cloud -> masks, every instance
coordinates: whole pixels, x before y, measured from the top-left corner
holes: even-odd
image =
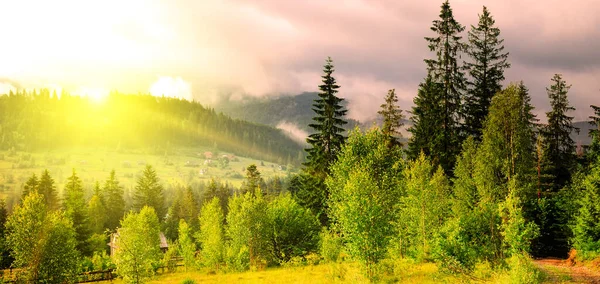
[[[306,143],[306,138],[308,137],[308,133],[305,131],[299,128],[296,124],[285,121],[280,121],[276,127],[277,128],[283,130],[284,134],[286,135],[300,145],[305,145]]]
[[[432,21],[439,17],[441,1],[354,0],[332,3],[328,1],[212,0],[150,1],[134,0],[126,2],[109,0],[88,5],[72,0],[60,0],[41,5],[34,12],[29,9],[34,0],[0,2],[0,10],[13,11],[0,19],[0,33],[9,44],[0,56],[0,77],[18,78],[20,82],[44,80],[66,86],[100,85],[125,92],[145,91],[166,73],[171,77],[162,83],[175,92],[174,96],[187,96],[185,84],[177,82],[177,78],[185,78],[193,98],[202,103],[211,103],[217,100],[299,93],[317,90],[325,58],[331,56],[336,67],[335,75],[341,87],[339,95],[349,100],[351,118],[366,119],[373,118],[388,89],[395,88],[401,99],[402,109],[410,109],[420,81],[425,77],[426,68],[423,59],[433,57],[423,37],[432,35],[430,28]],[[589,113],[589,105],[597,102],[600,72],[600,32],[599,27],[600,1],[584,0],[576,2],[549,0],[542,5],[533,0],[490,0],[485,2],[502,33],[512,66],[506,73],[506,82],[523,80],[529,88],[539,116],[543,116],[548,107],[546,89],[554,73],[561,73],[572,86],[570,99],[577,109],[576,119],[584,119]],[[483,2],[474,0],[452,0],[451,5],[456,19],[468,28],[477,23]],[[30,21],[22,21],[19,15],[28,14]],[[44,48],[39,48],[39,42],[44,42]]]
[[[191,85],[180,77],[168,77],[162,76],[155,82],[151,86],[149,90],[150,94],[160,97],[162,96],[189,100],[193,100],[192,90]]]

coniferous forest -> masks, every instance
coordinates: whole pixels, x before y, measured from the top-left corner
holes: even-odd
[[[334,54],[325,60],[311,109],[314,119],[306,126],[311,130],[304,145],[297,144],[278,128],[232,118],[194,101],[147,95],[128,95],[112,92],[103,105],[65,92],[57,94],[46,89],[29,91],[21,90],[0,96],[0,161],[18,155],[84,147],[96,151],[131,151],[142,148],[158,156],[177,148],[206,148],[260,160],[260,164],[245,164],[239,186],[213,176],[208,183],[173,183],[158,176],[174,165],[145,163],[135,176],[125,177],[114,168],[95,181],[82,178],[87,169],[75,167],[62,179],[49,169],[34,173],[18,183],[18,190],[3,193],[18,200],[13,204],[0,201],[0,261],[3,282],[32,283],[64,283],[98,281],[193,283],[205,281],[245,282],[387,282],[413,283],[460,282],[523,283],[600,281],[600,106],[590,105],[591,145],[577,145],[573,138],[575,109],[569,100],[570,83],[559,73],[548,79],[545,97],[551,109],[543,115],[536,112],[526,81],[506,82],[504,73],[511,68],[510,50],[505,49],[500,24],[484,5],[476,23],[466,27],[455,18],[449,1],[444,1],[422,44],[429,52],[422,65],[425,72],[411,106],[401,105],[395,89],[381,91],[382,104],[377,113],[381,124],[347,131],[348,111],[336,73]],[[263,160],[293,168],[266,179]],[[568,273],[573,265],[584,270],[576,277]],[[226,169],[230,159],[226,154],[218,166]],[[133,187],[123,186],[125,178],[133,179]],[[563,270],[547,264],[560,262]],[[410,136],[401,137],[406,127]]]

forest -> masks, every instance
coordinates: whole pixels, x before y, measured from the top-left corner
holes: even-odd
[[[147,163],[136,180],[130,198],[125,198],[123,186],[115,169],[101,182],[85,185],[74,168],[64,184],[57,184],[48,169],[29,177],[23,184],[19,203],[9,210],[3,201],[0,205],[1,264],[5,281],[55,283],[87,281],[94,277],[128,283],[161,282],[179,283],[214,282],[381,282],[426,283],[455,282],[530,283],[582,281],[538,265],[535,259],[559,259],[586,268],[587,281],[597,281],[600,259],[600,106],[590,105],[591,145],[577,145],[571,136],[575,129],[568,95],[570,86],[560,73],[548,78],[547,97],[551,108],[543,118],[536,116],[525,81],[505,83],[504,72],[511,67],[501,34],[490,11],[484,6],[477,21],[468,31],[454,17],[449,1],[445,1],[425,40],[432,57],[425,59],[426,72],[410,109],[399,105],[395,89],[388,90],[377,114],[382,123],[365,130],[356,127],[347,132],[347,110],[337,82],[333,59],[327,58],[311,109],[314,114],[304,152],[280,131],[270,127],[229,118],[195,102],[147,95],[111,94],[106,103],[98,106],[69,95],[18,92],[0,97],[1,148],[7,151],[43,151],[50,148],[79,146],[128,148],[143,147],[156,148],[159,155],[168,147],[207,145],[243,156],[301,164],[301,171],[265,180],[255,164],[246,165],[242,184],[238,187],[213,179],[206,185],[182,185],[167,192],[164,181],[158,178],[157,167]],[[410,137],[401,137],[405,119],[411,120]]]

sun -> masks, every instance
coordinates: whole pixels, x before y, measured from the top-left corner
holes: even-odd
[[[76,94],[83,97],[87,97],[92,103],[100,105],[105,103],[109,95],[109,91],[107,89],[96,87],[80,87],[76,93]]]

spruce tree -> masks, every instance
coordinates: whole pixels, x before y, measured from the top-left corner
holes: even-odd
[[[90,255],[91,253],[88,244],[88,240],[91,234],[90,230],[90,226],[86,203],[84,197],[84,192],[82,184],[74,169],[73,170],[72,175],[67,180],[67,184],[65,185],[63,205],[66,217],[72,221],[76,233],[77,245],[77,249],[84,255]]]
[[[153,207],[161,221],[165,216],[165,207],[163,193],[163,188],[157,175],[156,172],[151,165],[147,165],[140,178],[138,179],[133,198],[133,208],[137,211],[141,210],[145,206]]]
[[[404,124],[403,120],[404,116],[401,109],[397,104],[398,102],[398,98],[395,92],[395,89],[390,89],[385,99],[385,103],[381,105],[378,114],[382,116],[383,120],[382,130],[383,134],[388,137],[388,147],[397,146],[402,146],[402,144],[397,137],[402,137],[400,129]]]
[[[119,225],[119,223],[125,212],[125,203],[123,195],[124,194],[123,189],[119,184],[119,181],[117,180],[115,170],[112,170],[109,177],[105,182],[103,190],[104,199],[104,203],[106,207],[106,228],[112,230],[116,229]]]
[[[495,21],[484,5],[482,14],[479,17],[479,22],[477,26],[472,26],[468,34],[469,44],[467,51],[471,58],[471,62],[465,62],[465,66],[469,71],[471,81],[467,82],[468,86],[467,94],[464,101],[465,131],[467,135],[473,135],[477,140],[481,139],[483,124],[493,96],[502,89],[501,83],[504,79],[504,69],[511,67],[507,60],[509,53],[504,51],[503,39],[499,38],[500,34],[500,30],[494,26]]]
[[[589,122],[594,128],[589,130],[589,135],[592,139],[592,143],[587,150],[587,157],[588,163],[592,163],[597,161],[600,157],[600,107],[593,105],[589,106],[593,109],[595,115],[589,116],[590,120]]]
[[[57,210],[59,207],[59,202],[57,194],[56,187],[54,184],[54,179],[50,175],[47,169],[43,171],[39,181],[37,189],[39,193],[43,195],[48,210]]]
[[[410,119],[413,125],[407,130],[412,133],[408,147],[409,158],[414,159],[418,158],[421,152],[428,156],[431,156],[431,160],[436,164],[440,164],[440,158],[444,153],[442,150],[442,145],[439,141],[443,117],[442,111],[443,107],[438,97],[441,88],[441,84],[435,82],[429,74],[424,81],[420,84],[417,96],[413,99],[414,105],[412,109],[412,115]],[[437,152],[439,155],[432,155]]]
[[[38,181],[36,174],[32,174],[32,175],[23,186],[23,190],[21,198],[22,199],[30,193],[33,192],[37,192],[39,183],[39,179]]]
[[[546,113],[548,120],[548,124],[542,128],[541,134],[544,142],[544,158],[546,174],[551,175],[551,179],[546,181],[549,191],[556,192],[563,187],[570,181],[571,175],[570,173],[574,167],[576,158],[575,153],[576,146],[570,135],[574,130],[579,131],[572,124],[573,117],[567,115],[567,112],[575,110],[569,103],[567,96],[568,91],[571,86],[567,85],[560,74],[555,74],[552,80],[553,84],[547,90],[552,110]]]
[[[345,139],[343,135],[344,130],[343,125],[348,124],[343,118],[347,111],[342,104],[344,99],[337,97],[339,87],[336,83],[335,79],[332,75],[335,69],[329,56],[324,67],[324,74],[322,77],[323,84],[319,86],[318,98],[314,100],[313,109],[316,115],[313,119],[314,123],[308,125],[315,131],[306,139],[311,148],[306,149],[308,156],[305,165],[308,172],[324,179],[329,172],[329,165],[333,163]]]
[[[436,97],[442,107],[440,131],[435,131],[434,144],[439,144],[439,152],[435,146],[434,148],[437,151],[430,153],[434,160],[439,156],[439,163],[447,174],[452,173],[452,169],[457,155],[460,151],[461,137],[460,126],[461,116],[461,102],[466,85],[463,69],[459,64],[458,59],[461,53],[466,49],[466,45],[461,41],[462,37],[459,34],[466,28],[455,20],[449,2],[445,1],[441,6],[440,19],[434,21],[431,30],[437,35],[434,37],[426,37],[430,51],[435,52],[436,58],[424,60],[428,67],[428,72],[432,77],[435,82],[440,84],[440,90]]]
[[[308,125],[313,129],[313,133],[307,138],[307,142],[310,146],[306,151],[308,155],[305,164],[304,172],[299,180],[299,188],[294,191],[294,195],[299,204],[311,209],[319,218],[322,224],[325,225],[329,222],[326,213],[326,201],[329,195],[328,190],[324,182],[330,171],[329,166],[336,161],[336,157],[345,141],[343,125],[348,124],[343,118],[347,111],[342,104],[343,99],[336,96],[340,87],[336,84],[336,80],[332,75],[334,71],[334,67],[329,56],[324,67],[324,74],[322,77],[323,84],[319,86],[318,98],[314,100],[313,109],[315,116],[313,119],[314,123]]]

